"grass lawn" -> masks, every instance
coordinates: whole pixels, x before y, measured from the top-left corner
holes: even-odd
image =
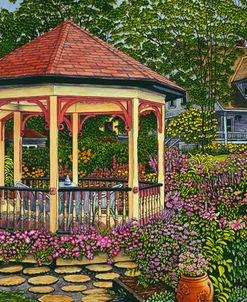
[[[225,161],[225,160],[227,157],[227,155],[225,154],[221,155],[216,155],[214,156],[215,160],[224,161]]]

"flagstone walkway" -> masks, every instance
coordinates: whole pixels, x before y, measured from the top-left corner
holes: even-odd
[[[112,280],[121,276],[138,274],[135,269],[136,265],[132,262],[128,261],[117,262],[112,265],[102,264],[78,265],[54,266],[56,265],[38,267],[34,264],[22,263],[24,264],[16,264],[0,265],[0,289],[7,291],[24,291],[26,297],[32,298],[42,302],[85,302],[90,301],[95,302],[114,301],[112,302],[124,301],[124,299],[116,295],[112,290]]]

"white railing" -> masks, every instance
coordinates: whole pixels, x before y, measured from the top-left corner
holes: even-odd
[[[227,141],[244,141],[246,140],[247,142],[247,132],[227,132]],[[224,132],[220,131],[221,132],[217,132],[218,136],[219,137],[215,139],[220,141],[225,139],[225,135]]]

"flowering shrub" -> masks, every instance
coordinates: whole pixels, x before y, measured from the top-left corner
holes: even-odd
[[[46,177],[47,175],[47,173],[48,169],[39,168],[33,167],[29,168],[25,166],[23,166],[22,171],[22,177],[25,178],[27,177],[36,178]]]
[[[244,239],[246,242],[247,234],[247,152],[228,155],[224,161],[217,161],[211,156],[204,156],[199,155],[190,157],[182,155],[176,147],[171,150],[167,150],[165,156],[165,169],[166,173],[165,186],[165,207],[173,210],[181,215],[180,219],[181,223],[188,223],[197,233],[197,239],[206,241],[202,243],[202,253],[206,258],[210,258],[209,267],[209,274],[214,286],[215,298],[220,302],[224,302],[228,301],[231,290],[232,284],[246,284],[247,277],[244,271],[246,268],[241,259],[245,257],[242,248],[240,255],[236,250],[240,250],[239,243],[232,244],[239,238],[243,245]],[[157,171],[157,160],[150,160],[150,165],[153,171]]]
[[[80,259],[83,255],[88,259],[93,259],[94,255],[100,252],[107,253],[111,259],[111,257],[118,254],[121,248],[121,242],[117,241],[117,239],[109,235],[101,236],[94,228],[82,229],[69,235],[63,236],[59,236],[52,234],[45,230],[17,231],[11,233],[7,231],[0,231],[0,256],[4,262],[8,262],[11,258],[19,261],[30,255],[34,256],[40,266],[44,262],[50,262],[60,257],[64,259]]]
[[[245,228],[245,222],[240,219],[238,220],[234,220],[229,222],[229,226],[231,230],[232,229],[236,231],[236,230],[240,230]]]
[[[96,168],[93,172],[88,175],[88,177],[103,178],[111,178],[124,179],[128,179],[129,169],[129,168],[128,164],[124,164],[118,163],[115,156],[113,156],[112,161],[113,162],[112,167],[111,169],[105,168]],[[138,166],[139,170],[139,179],[142,180],[144,179],[146,174],[145,169],[145,168],[140,162]]]
[[[171,121],[167,127],[167,134],[172,137],[180,136],[181,140],[187,143],[193,143],[202,145],[206,145],[217,137],[216,131],[216,127],[218,122],[215,116],[215,111],[211,110],[205,110],[203,111],[196,108],[191,108],[186,111],[180,114],[175,118]]]
[[[241,153],[247,150],[247,145],[245,144],[222,144],[214,142],[212,142],[205,147],[205,151],[208,153],[213,154],[225,154],[230,153],[232,154],[236,152],[240,152]]]
[[[188,276],[202,276],[209,269],[208,262],[201,253],[197,254],[189,252],[185,252],[179,255],[179,262],[178,267],[180,274],[184,274]]]
[[[174,214],[174,211],[164,210],[158,217],[151,219],[147,225],[141,226],[136,226],[130,229],[130,236],[125,239],[127,252],[130,256],[137,264],[141,274],[140,280],[150,283],[160,281],[164,281],[171,285],[175,285],[178,280],[177,270],[178,266],[179,254],[186,251],[195,252],[200,251],[202,242],[203,240],[196,239],[197,231],[193,231],[188,223],[182,223],[179,219],[179,215]]]

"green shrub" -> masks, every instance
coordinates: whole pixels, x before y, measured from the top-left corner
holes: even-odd
[[[9,156],[5,156],[5,162],[4,171],[5,185],[7,186],[11,186],[13,185],[14,177],[14,164],[13,160]]]
[[[236,238],[232,243],[231,245],[228,245],[227,249],[229,254],[233,255],[233,270],[231,276],[231,280],[234,285],[240,285],[245,286],[247,283],[247,241],[246,239]]]
[[[242,287],[235,287],[232,291],[230,295],[229,302],[241,302],[244,300],[242,299],[247,299],[247,289]]]
[[[164,292],[156,293],[146,300],[146,302],[176,302],[175,294],[171,292],[166,291]]]
[[[0,301],[2,302],[6,301],[7,302],[33,302],[37,301],[29,298],[24,297],[23,294],[25,292],[21,292],[5,291],[0,290]]]

